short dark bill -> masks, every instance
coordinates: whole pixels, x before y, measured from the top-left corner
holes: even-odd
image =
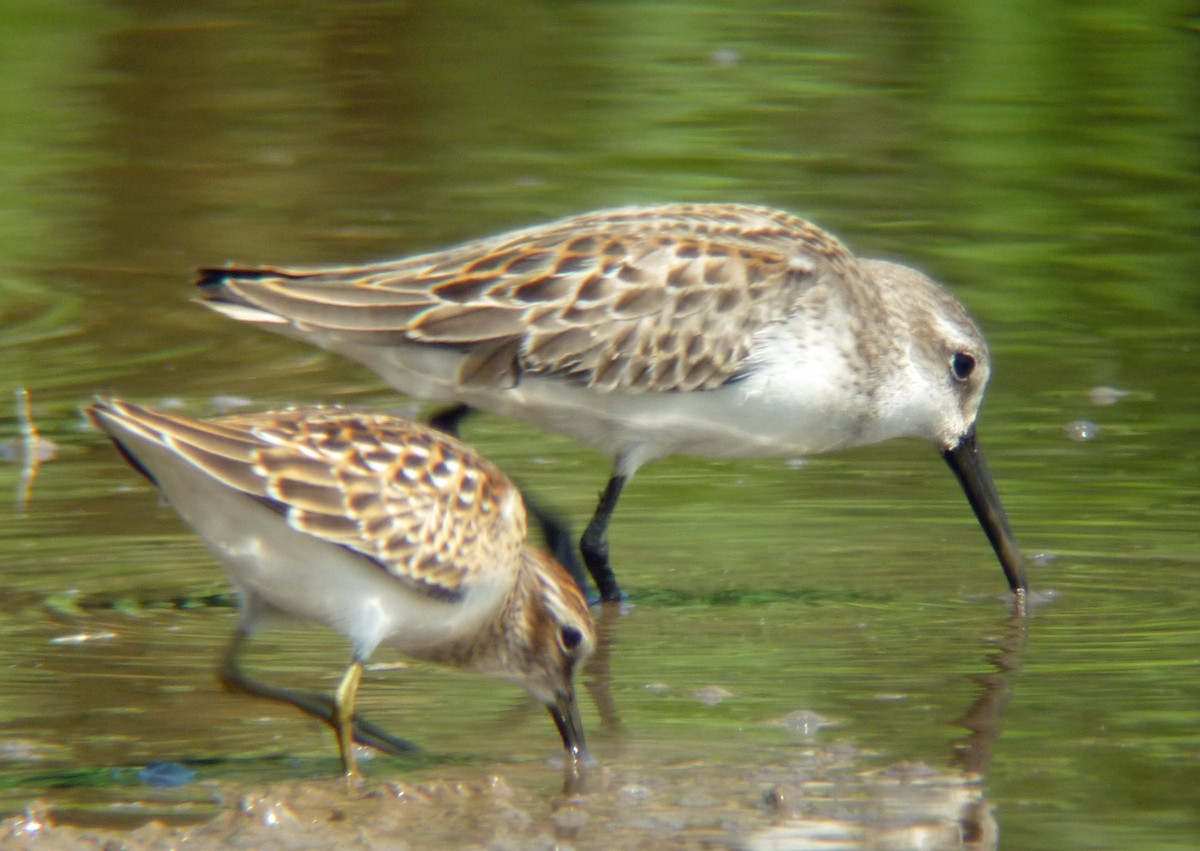
[[[594,761],[587,748],[584,732],[573,690],[559,693],[554,704],[547,707],[561,736],[569,760],[576,768],[593,764]]]

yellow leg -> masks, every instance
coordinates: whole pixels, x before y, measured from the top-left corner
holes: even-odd
[[[333,721],[341,755],[344,774],[348,782],[357,779],[357,773],[354,746],[354,714],[356,695],[363,672],[363,662],[356,657],[347,670],[335,694],[335,709]]]
[[[354,717],[354,693],[350,694],[348,709],[343,716],[339,708],[345,705],[342,693],[349,688],[356,692],[362,672],[362,664],[357,662],[358,671],[352,684],[348,681],[355,666],[348,671],[335,700],[326,695],[296,691],[251,680],[244,675],[238,662],[238,656],[249,635],[239,628],[228,647],[218,670],[218,679],[224,688],[233,693],[243,693],[289,704],[331,726],[338,737],[344,768],[346,767],[346,753],[353,753],[352,744],[343,745],[343,722],[349,724],[352,739],[365,745],[396,756],[403,756],[417,750],[416,746],[405,740],[391,735],[365,719]]]

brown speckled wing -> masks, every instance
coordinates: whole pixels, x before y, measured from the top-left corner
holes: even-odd
[[[107,402],[96,407],[103,415],[118,418],[173,450],[183,459],[235,489],[270,503],[293,528],[367,556],[400,581],[441,600],[459,598],[480,571],[493,571],[497,565],[515,565],[525,536],[525,515],[515,488],[499,470],[460,443],[421,426],[392,417],[344,412],[333,409],[309,409],[199,421],[122,402]]]
[[[289,519],[298,528],[320,535],[328,519],[353,521],[356,535],[340,542],[372,556],[398,577],[450,595],[457,595],[478,573],[505,564],[515,564],[525,536],[524,514],[514,487],[500,471],[458,442],[423,427],[390,419],[359,417],[349,420],[304,420],[307,443],[322,452],[343,453],[334,466],[336,485],[318,489],[325,497],[331,489],[341,497],[342,506],[331,512],[319,501],[290,501]],[[264,451],[258,465],[279,485],[305,484],[288,469],[275,473],[272,452]]]
[[[366,266],[303,270],[206,269],[200,282],[209,300],[247,304],[293,321],[300,329],[332,332],[371,345],[411,342],[450,346],[469,352],[459,376],[461,382],[513,383],[523,372],[568,376],[599,390],[660,391],[711,389],[729,380],[743,365],[756,330],[785,317],[826,268],[842,271],[856,261],[833,236],[800,218],[766,208],[732,205],[674,205],[598,212],[406,260]]]

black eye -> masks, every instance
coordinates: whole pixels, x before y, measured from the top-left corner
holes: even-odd
[[[564,649],[568,651],[572,651],[578,648],[583,640],[583,632],[574,626],[563,626],[560,631],[560,640]]]
[[[959,352],[954,354],[951,360],[951,365],[955,378],[961,381],[968,379],[973,372],[976,366],[976,359],[970,354],[963,352]]]

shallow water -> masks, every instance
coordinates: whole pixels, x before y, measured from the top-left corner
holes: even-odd
[[[211,673],[234,621],[223,574],[193,537],[77,414],[93,393],[114,393],[199,414],[318,401],[414,412],[357,366],[214,316],[188,302],[194,267],[231,260],[296,264],[381,259],[607,205],[678,200],[754,201],[791,209],[833,230],[860,254],[906,260],[947,282],[987,329],[996,365],[979,432],[1043,603],[1023,631],[1008,622],[1003,577],[953,478],[929,447],[899,443],[790,463],[673,459],[643,469],[626,492],[612,528],[614,559],[632,605],[606,614],[607,664],[592,665],[583,714],[604,775],[562,810],[554,728],[518,689],[424,666],[376,671],[362,689],[364,713],[425,747],[411,762],[379,757],[365,766],[372,779],[481,788],[501,774],[528,818],[514,842],[545,836],[596,848],[614,823],[622,843],[802,848],[815,821],[853,846],[917,840],[896,825],[958,823],[912,795],[914,766],[926,766],[993,817],[1005,848],[1187,848],[1200,836],[1200,523],[1200,419],[1195,402],[1200,266],[1194,19],[1176,18],[1173,4],[803,4],[288,4],[61,4],[14,3],[0,22],[0,153],[0,441],[0,815],[42,798],[60,821],[133,825],[152,815],[190,823],[227,810],[230,790],[334,776],[337,753],[327,729],[284,709],[221,693]],[[469,422],[465,437],[580,526],[607,476],[607,462],[567,441],[487,416]],[[332,689],[347,655],[336,635],[284,629],[252,644],[249,667],[274,682]],[[16,390],[23,386],[52,457],[24,483]],[[136,774],[150,762],[186,762],[198,780],[175,790],[148,789]],[[899,764],[908,799],[877,779]],[[805,738],[802,721],[800,711],[831,721]]]

